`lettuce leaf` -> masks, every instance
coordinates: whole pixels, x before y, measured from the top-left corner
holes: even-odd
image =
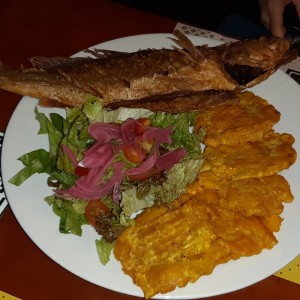
[[[85,208],[88,202],[86,201],[75,201],[75,202],[63,200],[56,197],[53,195],[46,198],[46,200],[52,207],[55,214],[60,217],[59,230],[62,233],[71,233],[80,236],[82,235],[82,225],[88,224],[85,215]]]
[[[100,240],[95,240],[96,247],[98,256],[100,261],[103,265],[106,265],[110,259],[110,255],[114,246],[114,243],[110,243],[105,240],[106,239],[101,238]]]
[[[52,162],[49,158],[49,154],[46,150],[42,149],[38,149],[23,155],[22,156],[18,158],[18,159],[26,166],[22,169],[15,175],[9,180],[9,182],[17,186],[21,185],[22,183],[34,174],[37,173],[51,173],[52,167]]]
[[[95,119],[98,114],[102,111],[102,103],[99,98],[91,95],[89,96],[88,96],[87,100],[82,110],[88,119],[93,120]]]
[[[42,149],[35,150],[23,155],[17,159],[22,162],[25,167],[9,180],[9,182],[17,186],[21,185],[22,183],[36,173],[46,173],[50,175],[56,172],[54,172],[57,156],[58,149],[59,149],[61,140],[63,136],[63,127],[64,121],[63,117],[58,114],[50,113],[50,120],[44,113],[40,113],[36,107],[35,111],[37,119],[40,125],[39,129],[38,134],[47,134],[49,141],[49,151]]]
[[[53,159],[56,158],[58,149],[62,138],[63,136],[62,127],[63,121],[63,117],[58,114],[54,114],[54,113],[50,115],[50,120],[44,113],[40,113],[36,107],[35,111],[36,115],[36,119],[39,121],[40,125],[39,134],[46,134],[48,135],[49,143],[49,159]],[[55,159],[54,162],[55,164]]]
[[[116,210],[116,218],[113,225],[118,227],[127,226],[133,222],[132,215],[137,212],[156,203],[168,205],[186,191],[187,185],[196,179],[202,160],[201,142],[203,138],[203,133],[197,134],[191,133],[195,117],[195,113],[184,113],[175,115],[164,113],[154,113],[145,109],[122,108],[112,111],[102,110],[102,104],[99,98],[90,95],[82,109],[66,108],[66,118],[54,113],[47,116],[36,109],[36,118],[40,125],[39,134],[47,134],[49,139],[49,151],[39,149],[23,155],[19,159],[24,164],[24,168],[9,181],[18,186],[35,173],[46,173],[50,175],[49,180],[57,183],[60,188],[68,188],[72,186],[77,177],[74,173],[74,166],[67,155],[62,151],[61,144],[66,145],[76,155],[78,162],[82,158],[84,150],[92,144],[93,140],[88,133],[89,124],[96,121],[121,123],[129,118],[149,117],[152,121],[152,126],[161,128],[172,127],[172,145],[166,145],[170,150],[183,147],[188,150],[188,155],[180,162],[167,172],[161,182],[146,181],[127,186],[123,186],[121,205]],[[82,225],[88,224],[85,215],[85,208],[88,202],[77,199],[65,200],[52,195],[46,198],[47,203],[52,206],[53,211],[60,218],[59,225],[59,231],[63,233],[72,233],[80,236],[82,232]],[[95,241],[99,258],[103,265],[107,264],[114,245],[103,239]]]
[[[146,181],[141,181],[135,186],[122,192],[122,199],[121,204],[122,210],[120,218],[121,222],[121,225],[126,226],[129,224],[129,220],[133,214],[141,210],[154,205],[155,204],[166,205],[171,206],[172,201],[186,192],[187,186],[193,182],[196,178],[203,160],[200,157],[196,158],[189,157],[176,164],[170,169],[166,175],[166,179],[162,182],[155,183]]]
[[[140,108],[124,108],[122,107],[115,110],[110,111],[104,110],[99,111],[99,113],[91,120],[93,121],[104,122],[108,123],[113,122],[118,123],[122,123],[128,119],[128,118],[132,118],[136,119],[144,117],[149,117],[153,115],[153,112],[149,110]]]
[[[191,112],[176,114],[171,114],[160,112],[157,113],[152,115],[150,118],[154,127],[166,128],[167,127],[173,127],[172,138],[173,143],[172,144],[172,148],[178,148],[182,147],[186,149],[190,155],[202,155],[201,143],[205,134],[202,131],[198,134],[192,134],[192,129],[194,125],[195,117],[195,113]]]

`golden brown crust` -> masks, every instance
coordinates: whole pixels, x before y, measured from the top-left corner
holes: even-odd
[[[163,49],[157,50],[151,49],[128,53],[104,50],[94,51],[96,57],[85,57],[69,58],[55,57],[51,58],[41,57],[30,58],[34,68],[26,70],[10,70],[0,65],[0,88],[19,94],[33,97],[39,99],[46,99],[51,103],[58,103],[58,107],[62,105],[80,107],[86,100],[86,93],[102,98],[104,106],[120,101],[136,99],[179,92],[215,90],[239,90],[258,83],[264,80],[274,72],[280,65],[296,58],[295,53],[290,50],[289,41],[276,38],[265,38],[257,40],[246,40],[214,47],[201,46],[196,47],[182,34],[175,32],[177,39],[173,40],[181,47],[175,50]]]
[[[215,147],[220,144],[233,146],[244,143],[249,141],[253,142],[261,139],[266,133],[270,131],[275,124],[280,120],[280,114],[274,107],[265,100],[249,91],[236,93],[238,101],[230,103],[224,101],[219,107],[215,107],[200,109],[197,113],[195,124],[195,131],[197,132],[203,128],[207,131],[203,142],[208,146]]]
[[[250,178],[259,178],[265,176],[270,176],[290,167],[295,162],[297,154],[293,147],[294,139],[290,134],[282,134],[270,132],[270,134],[266,135],[263,139],[255,142],[248,142],[237,147],[221,145],[215,148],[211,147],[206,147],[204,155],[204,161],[202,165],[201,172],[212,171],[216,178],[236,180]]]
[[[121,261],[124,272],[132,277],[133,281],[143,290],[145,298],[149,298],[159,293],[165,293],[185,285],[213,272],[215,266],[233,259],[259,254],[263,249],[272,249],[277,242],[274,232],[280,229],[282,219],[280,215],[284,208],[283,203],[292,201],[293,197],[288,183],[285,178],[277,173],[293,164],[297,155],[293,148],[294,138],[288,134],[280,134],[272,130],[272,125],[278,121],[278,112],[264,100],[249,93],[240,93],[239,102],[234,105],[227,104],[226,109],[230,106],[228,119],[218,120],[224,116],[220,111],[220,107],[204,110],[197,116],[206,116],[201,122],[201,126],[206,126],[207,136],[216,138],[214,147],[206,145],[204,152],[204,161],[196,181],[188,187],[188,191],[174,202],[173,209],[156,206],[149,208],[137,217],[135,224],[124,231],[115,244],[114,252],[116,259]],[[252,132],[251,126],[255,125],[260,134],[243,140],[242,135],[246,132]],[[229,119],[234,117],[241,117],[234,129]],[[231,131],[233,142],[227,134],[226,130]],[[216,134],[221,127],[220,135]],[[223,131],[226,139],[222,139]]]
[[[137,108],[142,108],[157,112],[157,111],[173,113],[177,113],[191,111],[197,111],[201,109],[210,108],[225,104],[235,104],[238,102],[238,98],[236,92],[232,91],[224,91],[208,90],[210,91],[194,92],[178,93],[174,93],[166,95],[158,95],[146,98],[144,98],[132,101],[132,100],[121,101],[110,104],[106,107],[109,109],[116,109],[120,107]]]

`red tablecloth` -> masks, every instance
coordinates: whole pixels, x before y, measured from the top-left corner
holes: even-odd
[[[4,63],[16,66],[27,63],[27,58],[34,55],[53,56],[68,56],[90,46],[109,40],[126,36],[140,34],[166,32],[172,32],[177,21],[154,15],[131,8],[106,0],[58,0],[44,1],[0,0],[0,59]],[[40,251],[20,227],[9,208],[8,207],[0,220],[0,290],[25,300],[89,299],[110,299],[121,300],[138,298],[110,291],[85,281],[62,268]],[[278,299],[292,300],[299,299],[300,291],[300,286],[277,277],[272,276],[256,284],[233,293],[210,298],[212,300],[229,300]],[[21,97],[0,90],[0,131],[4,132],[10,117]]]

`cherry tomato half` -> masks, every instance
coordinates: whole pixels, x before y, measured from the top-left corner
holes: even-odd
[[[111,212],[110,210],[102,201],[98,200],[91,200],[86,207],[85,212],[85,213],[88,223],[94,227],[95,227],[96,221],[96,217],[99,216],[106,216],[111,214]]]
[[[151,120],[148,118],[141,118],[137,119],[138,122],[146,126],[150,126],[151,124]]]
[[[89,170],[89,169],[84,167],[78,166],[76,166],[74,171],[75,175],[82,177],[80,176],[86,176],[88,174]]]
[[[146,130],[147,132],[148,128],[151,124],[151,120],[148,118],[140,118],[136,120],[138,121],[134,123],[134,130],[136,135],[142,135]]]
[[[145,156],[145,154],[142,150],[141,148],[137,148],[140,146],[136,145],[137,147],[132,146],[134,145],[125,145],[123,151],[124,152],[124,156],[131,162],[136,163],[140,163],[144,160]]]
[[[152,140],[154,139],[147,139],[149,140],[144,139],[142,135],[140,135],[135,137],[134,142],[140,146],[147,155],[151,150],[153,146],[154,141]]]

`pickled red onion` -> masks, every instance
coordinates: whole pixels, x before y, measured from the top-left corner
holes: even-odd
[[[166,153],[160,156],[156,159],[156,161],[155,165],[158,170],[168,170],[170,169],[177,163],[186,155],[187,151],[185,148],[180,148]]]
[[[116,162],[112,164],[114,172],[111,178],[107,182],[98,184],[97,182],[96,184],[78,185],[77,183],[69,189],[65,190],[57,190],[55,193],[61,197],[68,199],[69,198],[79,198],[83,200],[91,200],[100,199],[110,193],[116,183],[120,181],[124,177],[123,170],[123,166],[121,162]]]
[[[100,122],[96,122],[91,124],[90,124],[88,128],[88,131],[91,136],[97,140],[104,140],[105,138],[106,142],[107,142],[111,140],[117,140],[122,138],[120,127],[119,125],[108,123]]]
[[[61,145],[63,152],[67,155],[74,166],[79,165],[89,169],[88,175],[79,177],[71,188],[64,190],[57,190],[56,194],[64,198],[78,198],[88,200],[99,199],[112,192],[112,196],[114,204],[119,204],[119,191],[120,185],[125,176],[137,176],[143,174],[150,174],[152,169],[159,171],[169,170],[174,165],[180,161],[187,153],[186,149],[182,148],[160,155],[159,150],[162,144],[171,144],[172,140],[171,135],[172,131],[172,127],[164,128],[158,128],[147,126],[147,130],[142,134],[142,138],[146,141],[153,140],[153,154],[147,157],[143,154],[143,161],[138,166],[128,169],[124,174],[122,162],[113,162],[117,152],[122,150],[127,146],[133,147],[141,156],[143,150],[135,141],[137,135],[134,129],[134,124],[139,121],[129,118],[120,126],[115,124],[111,124],[100,122],[90,124],[88,131],[91,136],[95,139],[95,143],[83,153],[83,158],[78,164],[76,156],[70,148],[65,145]],[[105,182],[100,182],[110,166],[113,168],[113,174],[109,180]],[[111,143],[114,141],[119,141],[116,143]]]

